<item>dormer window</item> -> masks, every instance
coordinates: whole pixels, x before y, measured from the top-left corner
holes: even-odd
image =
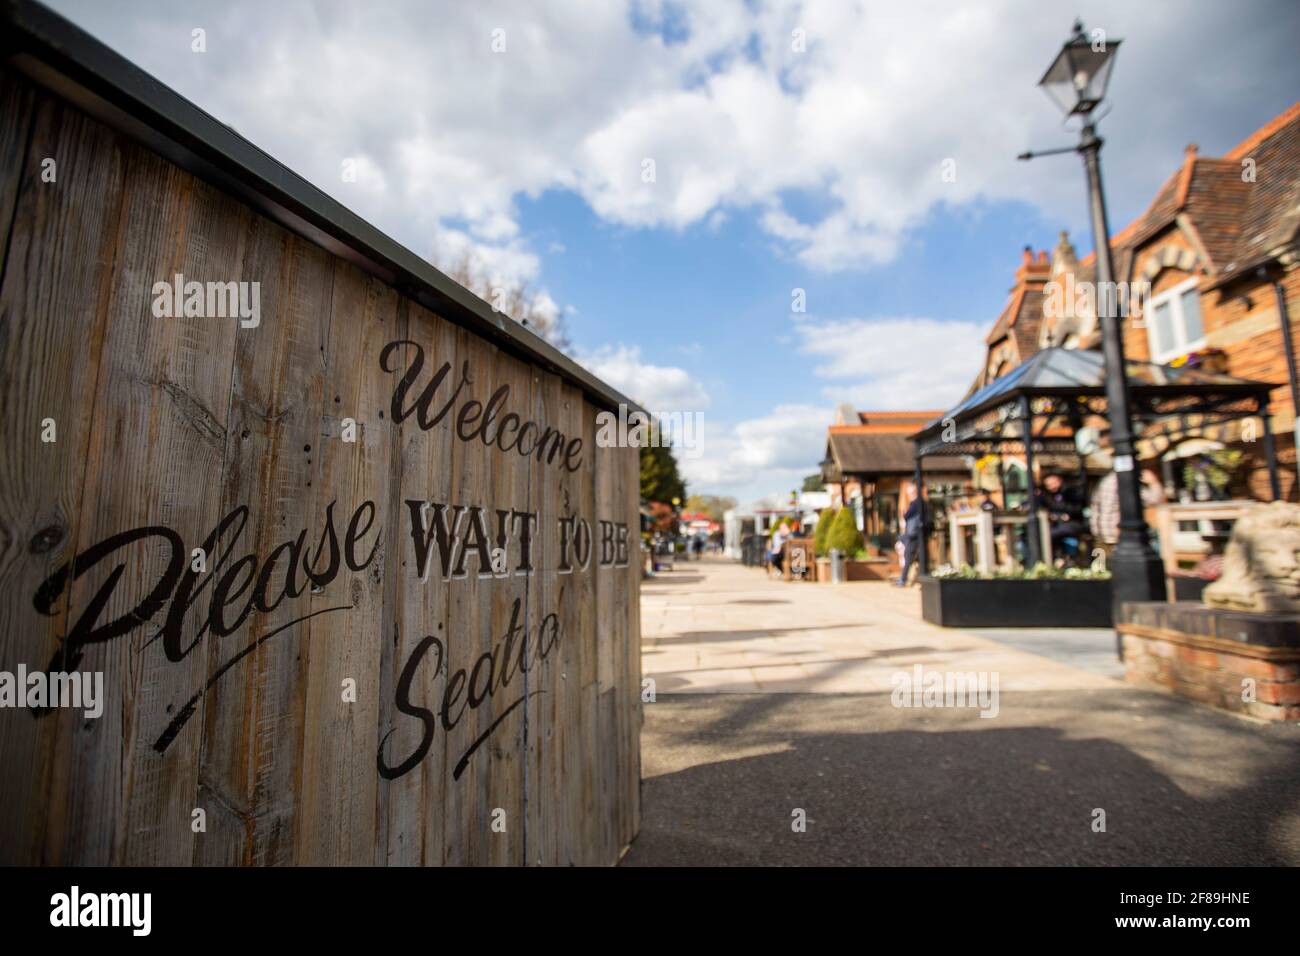
[[[1192,278],[1152,298],[1147,306],[1146,319],[1149,346],[1152,362],[1165,363],[1206,345],[1196,279]]]

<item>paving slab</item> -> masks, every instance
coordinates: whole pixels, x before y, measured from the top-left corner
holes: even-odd
[[[1114,633],[1107,630],[1042,629],[1018,635],[936,627],[921,620],[919,589],[896,589],[885,582],[851,582],[838,585],[785,582],[734,562],[706,559],[682,564],[643,584],[643,673],[664,693],[750,693],[760,689],[780,693],[870,693],[889,688],[893,675],[918,663],[941,670],[998,671],[1003,689],[1065,689],[1109,686],[1123,674],[1114,656]]]
[[[919,592],[871,582],[830,585],[779,582],[735,563],[703,560],[646,583],[643,599],[643,667],[656,680],[657,698],[644,708],[642,830],[623,865],[1300,865],[1300,725],[1253,721],[1120,681],[1112,631],[1095,629],[961,630],[938,628],[919,619]],[[997,707],[980,709],[980,701],[894,696],[898,675],[913,675],[918,664],[924,673],[998,675]]]

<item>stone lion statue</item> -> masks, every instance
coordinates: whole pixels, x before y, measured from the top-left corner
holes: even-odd
[[[1205,588],[1203,598],[1206,605],[1233,610],[1265,612],[1300,612],[1300,505],[1282,502],[1254,505],[1236,521],[1224,555],[1222,577]]]

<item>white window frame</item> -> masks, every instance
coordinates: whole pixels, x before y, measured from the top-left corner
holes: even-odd
[[[1186,291],[1197,287],[1199,280],[1193,277],[1168,289],[1148,301],[1144,314],[1144,323],[1147,329],[1148,347],[1152,362],[1161,364],[1205,346],[1206,338],[1204,334],[1198,339],[1189,341],[1185,339],[1186,325],[1181,304],[1182,296]],[[1157,306],[1168,301],[1173,319],[1173,331],[1176,342],[1174,348],[1157,353],[1155,339],[1155,310]],[[1205,313],[1201,310],[1201,321],[1203,334],[1205,323]],[[1200,303],[1198,294],[1198,309]]]

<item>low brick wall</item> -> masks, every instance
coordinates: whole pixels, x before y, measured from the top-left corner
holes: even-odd
[[[846,562],[847,580],[852,581],[879,580],[887,580],[898,575],[899,569],[897,562],[885,557],[878,558],[852,559]]]
[[[1118,629],[1122,635],[1127,681],[1139,685],[1160,688],[1209,705],[1267,720],[1300,720],[1300,616],[1249,614],[1192,605],[1144,603],[1125,605]]]
[[[861,559],[846,559],[844,563],[844,581],[881,581],[895,579],[899,572],[898,562],[885,557]],[[829,559],[819,557],[816,561],[816,575],[815,580],[821,583],[830,583],[832,579]]]

